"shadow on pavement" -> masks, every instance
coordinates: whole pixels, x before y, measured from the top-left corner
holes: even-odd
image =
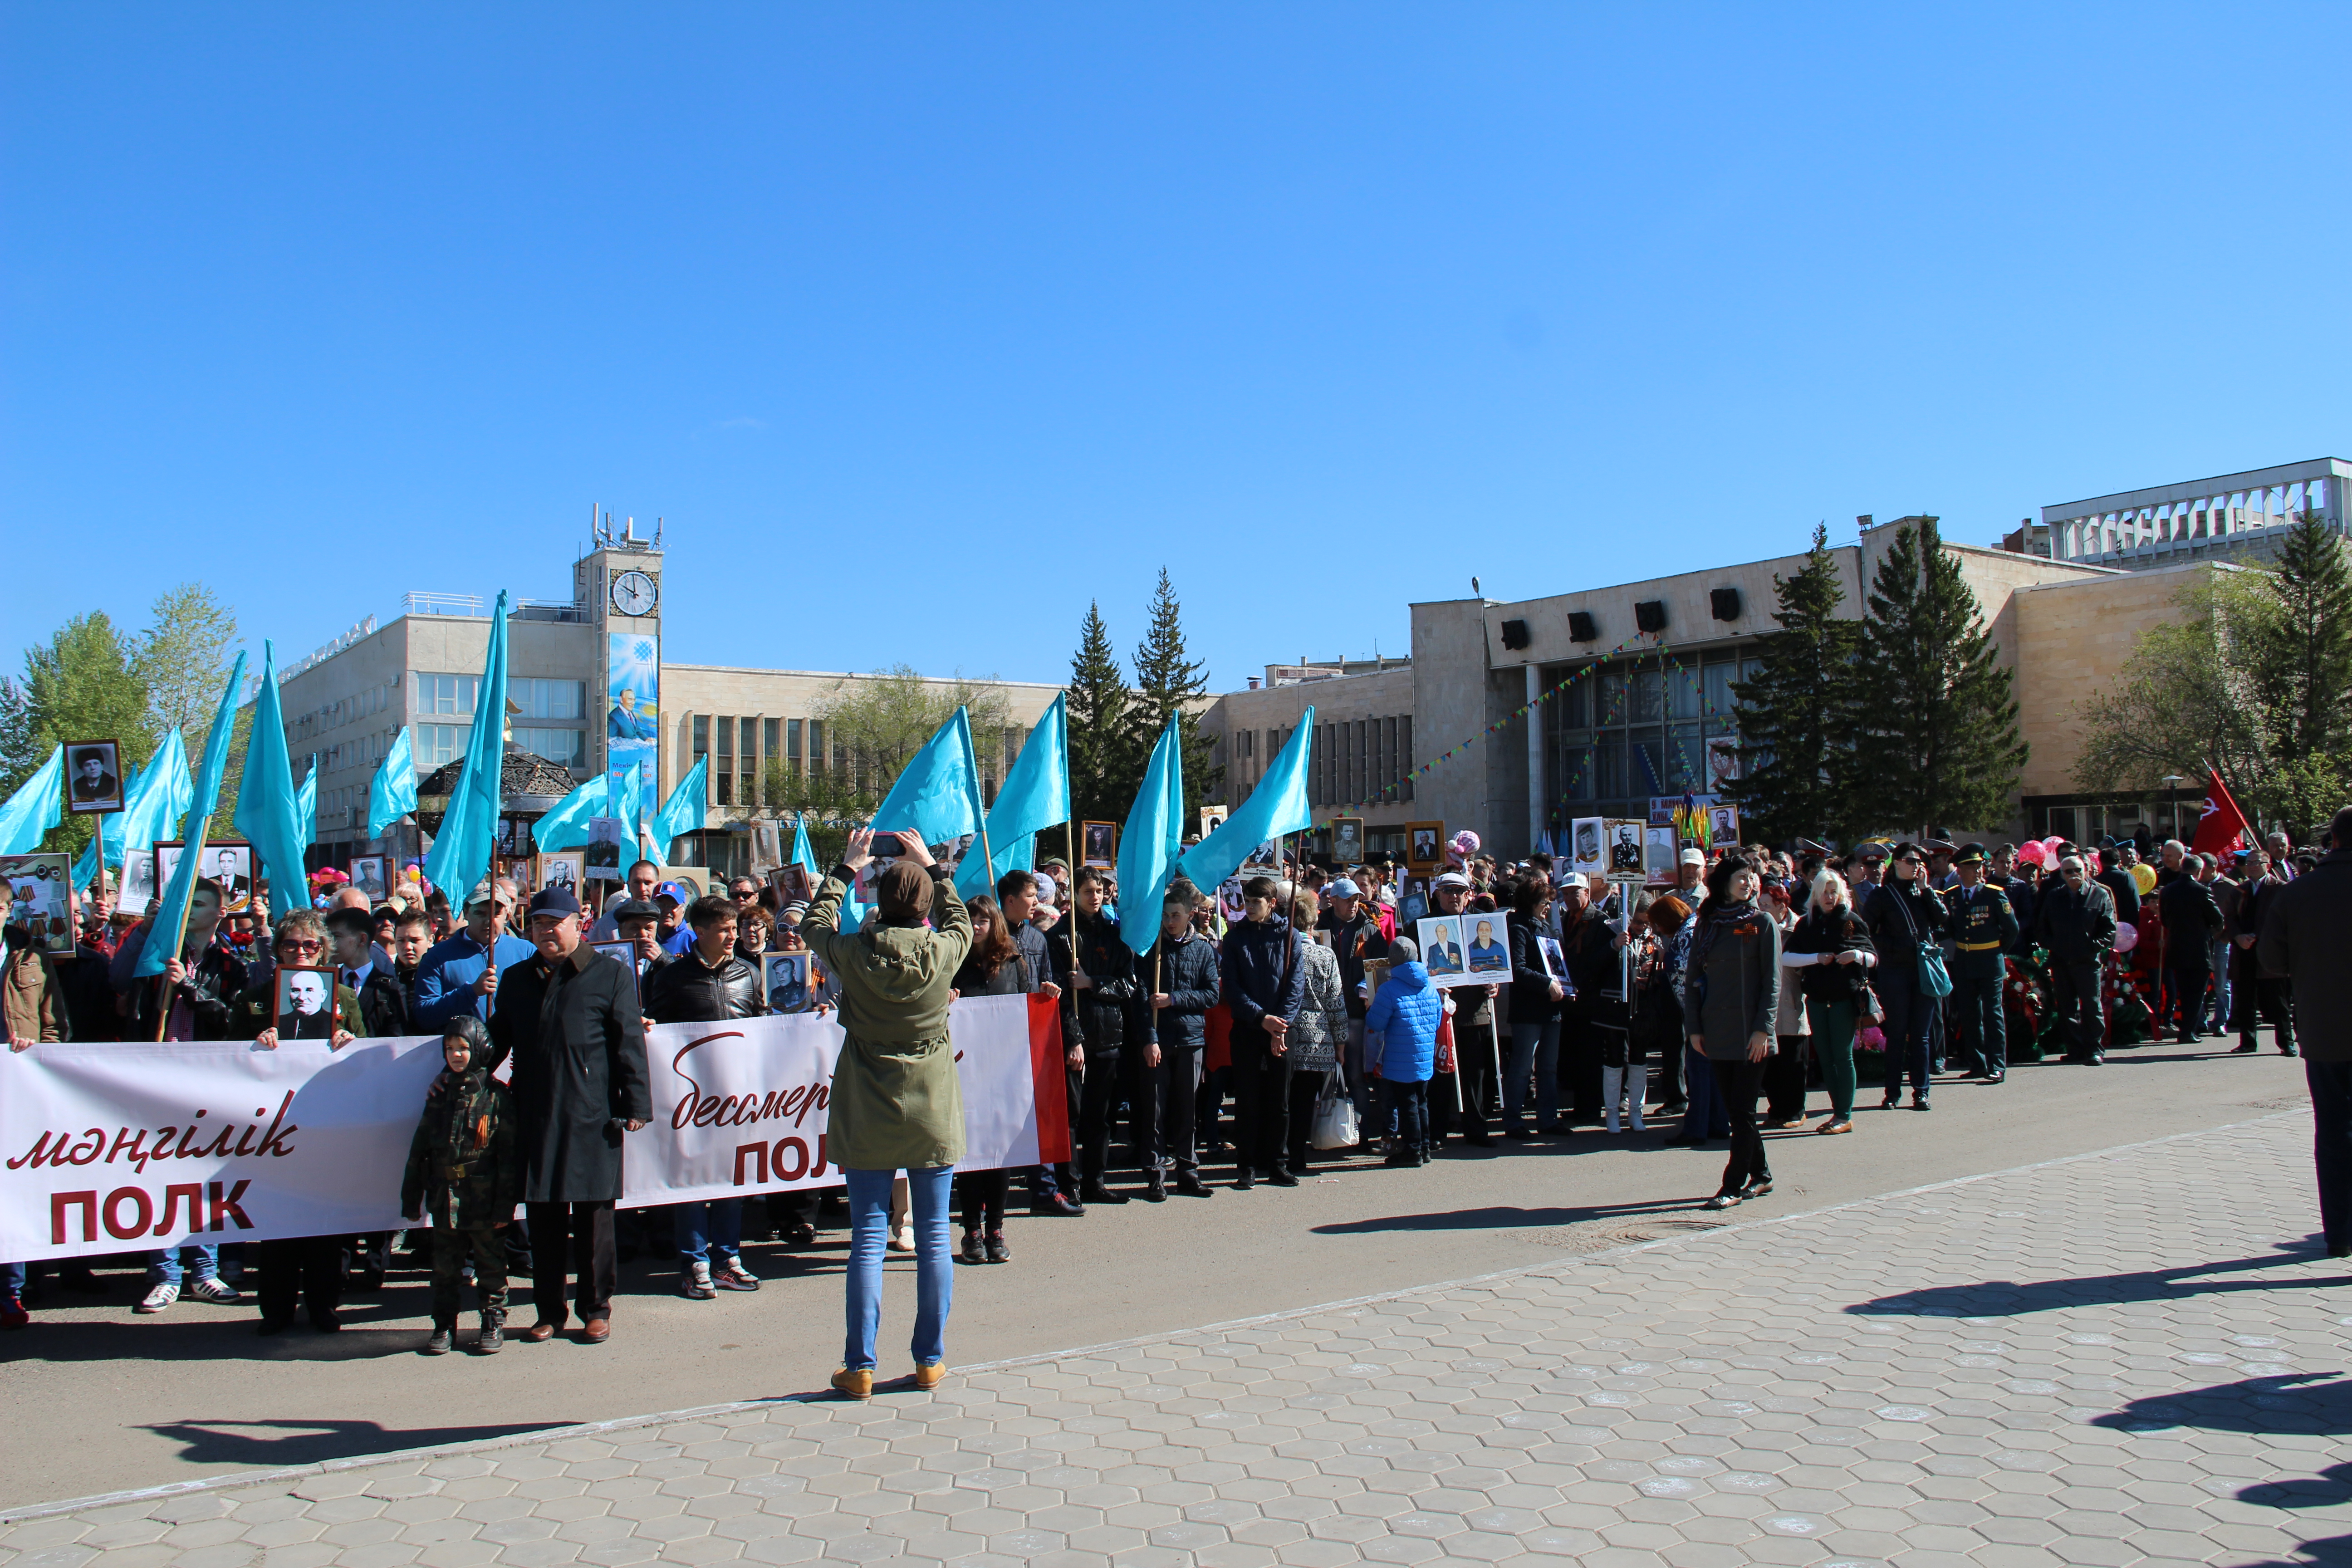
[[[189,1420],[152,1425],[144,1428],[183,1444],[179,1458],[188,1463],[278,1468],[555,1429],[575,1422],[543,1422],[406,1429],[388,1428],[370,1421],[318,1419],[309,1420],[236,1421]]]
[[[2146,1396],[2091,1424],[2135,1433],[2186,1427],[2254,1435],[2352,1436],[2352,1380],[2338,1373],[2262,1376],[2167,1396]],[[2239,1489],[2233,1495],[2243,1503],[2284,1510],[2340,1509],[2352,1500],[2352,1463],[2337,1463],[2311,1477],[2262,1482]],[[2341,1535],[2301,1543],[2291,1559],[2272,1558],[2246,1563],[2245,1568],[2293,1568],[2315,1564],[2352,1564],[2352,1535]]]
[[[1584,1221],[1688,1211],[1696,1200],[1682,1198],[1573,1207],[1527,1208],[1499,1205],[1434,1213],[1377,1216],[1310,1227],[1312,1234],[1342,1235],[1396,1231],[1536,1228],[1562,1226]]]
[[[2216,1292],[2352,1286],[2352,1274],[2314,1279],[2221,1278],[2324,1259],[2326,1252],[2321,1239],[2314,1235],[2299,1244],[2282,1244],[2273,1253],[2233,1261],[2028,1283],[1995,1281],[1916,1290],[1850,1305],[1844,1310],[1855,1315],[2000,1317],[2087,1306],[2174,1300]]]

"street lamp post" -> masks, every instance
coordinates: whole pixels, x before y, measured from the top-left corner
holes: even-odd
[[[2169,792],[2172,810],[2169,837],[2179,839],[2185,844],[2188,840],[2179,833],[2179,792],[2182,785],[2189,782],[2185,776],[2177,774],[2168,774],[2159,781]]]

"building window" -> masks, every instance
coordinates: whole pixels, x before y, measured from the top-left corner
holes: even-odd
[[[462,758],[471,726],[421,724],[415,727],[412,750],[418,774],[422,775]]]
[[[509,681],[509,700],[520,708],[521,717],[547,720],[583,720],[586,715],[586,684],[583,681],[541,679],[527,679]]]
[[[735,804],[733,763],[735,722],[731,716],[720,716],[716,720],[717,754],[711,765],[711,776],[715,788],[715,803],[723,805]]]
[[[739,782],[737,795],[738,803],[748,807],[755,805],[758,798],[756,773],[758,752],[759,720],[745,716],[740,721],[738,763]]]
[[[536,728],[517,727],[513,731],[513,742],[518,747],[568,768],[579,769],[586,766],[586,737],[584,731],[576,729]]]
[[[441,674],[419,672],[415,677],[417,689],[416,710],[419,714],[470,716],[476,710],[479,683],[478,675]]]
[[[786,737],[784,755],[790,771],[798,772],[803,755],[802,743],[803,721],[796,719],[785,721]]]

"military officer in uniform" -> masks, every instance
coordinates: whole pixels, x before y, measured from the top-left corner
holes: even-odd
[[[1963,1047],[1973,1059],[1966,1075],[1999,1084],[2006,1078],[2006,1038],[2003,994],[2006,976],[2005,951],[2018,937],[2021,924],[2005,891],[1985,881],[1988,853],[1980,842],[1963,845],[1952,862],[1958,884],[1944,895],[1950,913],[1954,949],[1951,968],[1953,992],[1950,1002],[1960,1020]]]

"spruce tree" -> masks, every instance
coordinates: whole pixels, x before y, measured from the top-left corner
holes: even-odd
[[[1072,809],[1078,820],[1122,822],[1140,780],[1131,737],[1129,689],[1114,653],[1097,605],[1091,603],[1081,629],[1081,643],[1074,657],[1066,703]]]
[[[1131,753],[1145,763],[1171,714],[1178,716],[1186,823],[1194,821],[1198,805],[1221,780],[1223,772],[1211,764],[1214,742],[1200,734],[1193,702],[1206,694],[1208,682],[1205,665],[1188,659],[1180,608],[1167,568],[1161,567],[1150,605],[1149,627],[1133,658],[1140,696],[1129,716]]]
[[[1779,604],[1774,618],[1782,629],[1760,639],[1761,668],[1752,679],[1733,683],[1732,690],[1738,706],[1740,776],[1722,784],[1723,797],[1741,807],[1743,830],[1751,840],[1780,844],[1800,837],[1846,836],[1853,731],[1849,694],[1861,629],[1858,622],[1837,613],[1843,598],[1838,563],[1826,543],[1826,527],[1817,526],[1805,563],[1794,575],[1775,580]]]
[[[2322,827],[2337,805],[2352,771],[2352,573],[2343,542],[2316,514],[2306,510],[2286,537],[2269,589],[2267,608],[2252,631],[2255,706],[2280,808],[2306,833]]]
[[[1977,600],[1961,577],[1958,559],[1942,550],[1935,518],[1926,518],[1916,528],[1903,523],[1874,577],[1851,689],[1853,750],[1850,798],[1858,826],[1906,830],[1985,826],[2006,819],[2028,749],[2021,734],[2011,672],[2001,667]]]

